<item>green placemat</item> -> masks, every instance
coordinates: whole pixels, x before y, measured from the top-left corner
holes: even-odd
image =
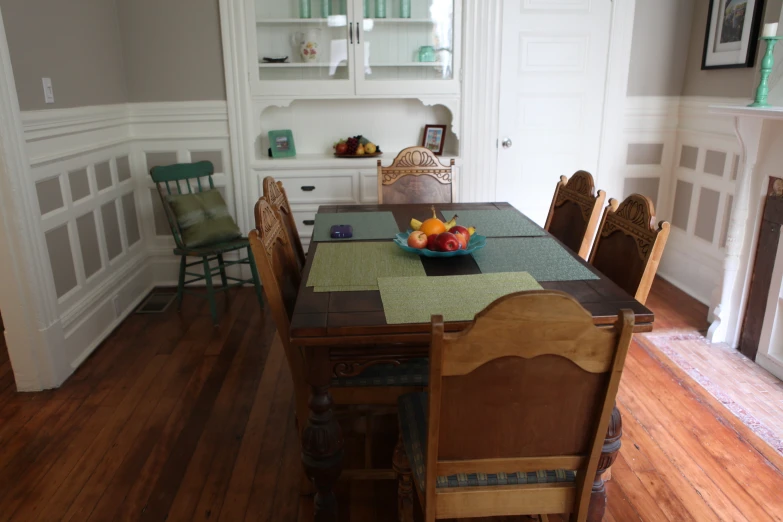
[[[307,287],[315,287],[315,292],[378,290],[377,282],[379,277],[401,277],[426,276],[425,271],[419,256],[402,250],[394,242],[354,242],[352,243],[324,243],[317,246],[312,266],[307,283]]]
[[[488,239],[485,247],[472,255],[483,273],[510,272],[528,272],[538,281],[596,280],[600,278],[583,265],[568,251],[551,238],[502,238]]]
[[[355,240],[393,239],[400,230],[391,212],[356,212],[334,213],[318,213],[315,217],[313,240],[317,242],[335,241],[340,242]],[[351,225],[353,229],[353,237],[349,239],[334,239],[330,237],[330,230],[333,225]]]
[[[502,210],[440,210],[446,219],[450,219],[454,214],[458,215],[457,223],[465,227],[472,226],[476,228],[477,233],[489,237],[538,236],[543,236],[547,233],[534,222],[512,209],[504,209]]]
[[[522,272],[436,277],[394,277],[380,278],[378,282],[386,318],[387,324],[429,323],[433,314],[442,314],[445,321],[466,321],[473,320],[476,314],[500,297],[511,293],[542,288],[530,274]]]

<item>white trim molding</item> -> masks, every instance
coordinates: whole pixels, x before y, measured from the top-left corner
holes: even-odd
[[[4,316],[5,336],[18,391],[37,390],[59,386],[69,373],[64,358],[57,348],[62,345],[63,335],[56,313],[56,305],[51,297],[54,292],[53,278],[45,260],[48,259],[37,213],[33,188],[30,182],[30,169],[24,144],[21,119],[14,78],[3,21],[0,13],[0,222],[0,265],[4,267],[0,274],[0,307]]]

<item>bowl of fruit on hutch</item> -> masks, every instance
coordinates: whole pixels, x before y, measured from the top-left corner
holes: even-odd
[[[358,158],[377,157],[382,155],[380,148],[375,144],[365,137],[359,136],[350,137],[346,139],[342,139],[338,142],[334,144],[334,155],[341,158]]]
[[[437,218],[434,206],[432,207],[433,217],[422,222],[412,218],[410,225],[411,230],[396,235],[394,241],[401,249],[427,257],[452,257],[468,255],[486,246],[486,237],[477,234],[474,227],[465,227],[457,224],[458,215],[454,216],[451,220],[445,223]]]

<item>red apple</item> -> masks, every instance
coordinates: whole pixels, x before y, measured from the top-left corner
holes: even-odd
[[[445,252],[449,252],[457,250],[460,248],[460,243],[456,235],[449,232],[445,232],[438,235],[435,241],[438,250]]]
[[[344,155],[347,154],[348,150],[348,146],[346,142],[340,142],[335,146],[335,150],[336,154],[340,155]]]
[[[456,225],[452,227],[447,231],[455,234],[459,233],[464,235],[465,237],[469,238],[470,236],[468,229],[464,227],[459,225]]]
[[[420,249],[426,248],[428,243],[428,239],[427,235],[423,232],[419,231],[414,231],[410,233],[407,242],[408,246],[413,248]]]
[[[437,251],[438,249],[436,244],[438,235],[437,234],[433,234],[428,236],[427,248],[430,250]]]

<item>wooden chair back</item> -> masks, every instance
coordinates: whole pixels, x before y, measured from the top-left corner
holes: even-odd
[[[212,176],[214,172],[214,165],[207,160],[195,163],[153,167],[150,171],[151,177],[156,186],[177,247],[181,249],[186,248],[182,239],[182,233],[175,215],[166,196],[168,195],[198,192],[215,188]]]
[[[248,236],[264,291],[283,343],[287,348],[289,344],[288,334],[301,280],[301,275],[287,234],[280,216],[265,199],[260,198],[255,207],[256,227]]]
[[[397,156],[389,167],[383,167],[381,161],[377,161],[378,177],[378,198],[380,204],[450,203],[454,201],[453,168],[456,162],[452,159],[448,166],[443,166],[433,152],[423,146],[405,148]]]
[[[282,182],[276,181],[272,176],[266,176],[263,181],[263,197],[270,205],[281,217],[289,238],[295,251],[296,258],[301,269],[305,263],[305,254],[298,231],[294,216],[292,211],[284,188]]]
[[[619,205],[616,200],[611,199],[605,210],[589,260],[591,264],[640,302],[645,303],[659,265],[670,230],[670,224],[664,220],[655,229],[655,210],[651,199],[639,194],[632,194]]]
[[[634,326],[634,312],[623,310],[614,329],[600,329],[593,324],[592,316],[572,297],[562,292],[546,290],[512,294],[497,300],[479,314],[469,328],[458,334],[445,334],[442,316],[432,318],[425,502],[426,520],[548,513],[576,513],[576,520],[585,521],[590,495]],[[436,477],[467,473],[512,473],[544,470],[576,470],[576,482],[535,485],[472,487],[460,494],[461,488],[436,488]]]
[[[585,171],[578,171],[569,179],[562,175],[557,185],[544,228],[582,258],[587,260],[592,242],[606,196],[605,191],[601,190],[595,195],[595,187],[592,175]]]

